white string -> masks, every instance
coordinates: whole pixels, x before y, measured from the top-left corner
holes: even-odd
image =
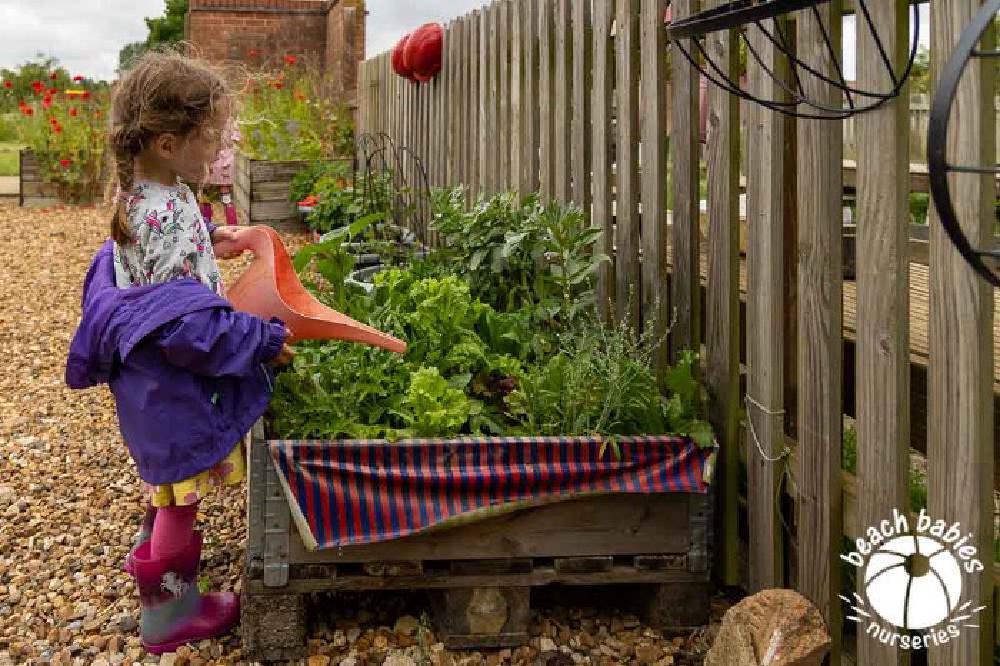
[[[774,457],[768,456],[764,451],[756,432],[752,416],[749,409],[751,404],[761,411],[770,416],[779,416],[785,414],[785,410],[772,410],[766,407],[753,398],[749,394],[745,394],[744,400],[747,407],[747,420],[751,436],[755,444],[762,459],[770,463],[780,462],[791,453],[790,448],[786,445],[781,453]]]

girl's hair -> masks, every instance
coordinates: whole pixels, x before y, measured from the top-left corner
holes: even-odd
[[[116,85],[113,94],[108,141],[112,177],[109,184],[109,194],[112,198],[111,236],[117,243],[126,243],[131,237],[125,205],[127,193],[132,189],[136,156],[159,135],[169,133],[184,137],[209,125],[219,118],[219,113],[231,111],[232,93],[222,74],[205,62],[175,52],[150,52],[140,57]]]

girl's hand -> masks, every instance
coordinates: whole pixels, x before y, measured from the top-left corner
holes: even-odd
[[[237,230],[227,227],[220,226],[216,228],[211,237],[217,258],[225,260],[237,257],[244,251],[242,248],[237,248],[235,244],[238,234]]]
[[[293,360],[295,356],[295,352],[286,343],[282,348],[276,357],[269,362],[269,365],[276,367],[281,367],[288,366]]]
[[[283,367],[289,365],[295,357],[295,352],[290,348],[288,344],[283,344],[283,345],[277,356],[270,361],[269,365],[273,367]],[[286,339],[292,335],[291,331],[286,326]]]

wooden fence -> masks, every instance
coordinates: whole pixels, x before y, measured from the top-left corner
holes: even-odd
[[[910,506],[907,486],[912,418],[926,430],[930,514],[970,534],[987,571],[964,579],[962,598],[987,607],[969,629],[930,653],[930,664],[988,664],[993,658],[993,493],[995,434],[993,422],[993,292],[966,267],[931,214],[929,249],[929,354],[922,397],[911,395],[909,303],[911,290],[907,199],[910,129],[907,95],[852,121],[858,137],[857,183],[856,331],[850,358],[845,357],[842,263],[843,122],[792,120],[756,106],[744,106],[713,86],[708,93],[708,141],[698,143],[698,74],[666,39],[663,23],[666,0],[500,0],[447,24],[443,72],[431,83],[416,85],[393,75],[388,53],[360,65],[360,131],[387,134],[425,159],[433,187],[466,184],[475,197],[510,189],[578,203],[605,234],[597,250],[615,258],[600,275],[599,292],[606,314],[672,329],[662,363],[684,349],[702,349],[713,422],[720,442],[718,579],[753,590],[792,586],[818,604],[834,637],[833,665],[842,659],[841,552],[846,525],[850,537]],[[970,65],[955,103],[952,144],[956,163],[993,164],[992,70],[981,60]],[[970,233],[991,228],[990,178],[956,176],[959,214]],[[934,7],[932,54],[949,54],[979,3],[974,0],[949,0]],[[890,57],[901,63],[907,54],[906,0],[886,0],[868,4]],[[834,76],[821,50],[821,26],[810,12],[792,16],[799,57]],[[904,653],[868,635],[864,624],[856,627],[859,663],[902,664]],[[860,86],[888,85],[875,44],[862,37],[857,47]],[[854,404],[858,435],[857,476],[841,472],[843,419],[847,403]],[[708,49],[733,73],[738,65],[732,33],[713,34]],[[788,69],[773,44],[754,28],[749,36],[769,67],[779,73]],[[739,253],[740,144],[745,147],[746,253]],[[751,60],[747,84],[762,95],[780,95],[779,85]],[[840,0],[818,5],[830,38],[838,43]],[[802,80],[813,97],[839,103],[834,89],[810,75]],[[707,164],[707,212],[699,212],[699,167]],[[672,0],[673,16],[687,16],[700,4],[693,0]],[[748,482],[745,498],[736,491],[744,466]]]

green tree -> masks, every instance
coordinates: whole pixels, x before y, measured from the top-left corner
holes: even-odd
[[[162,16],[145,18],[148,34],[145,41],[129,43],[122,48],[119,54],[119,73],[129,67],[135,59],[150,49],[159,45],[179,42],[184,38],[185,20],[189,5],[189,0],[165,0],[165,10]]]
[[[911,94],[927,94],[930,89],[930,54],[927,48],[920,46],[915,56],[913,64],[911,69],[909,82]]]

